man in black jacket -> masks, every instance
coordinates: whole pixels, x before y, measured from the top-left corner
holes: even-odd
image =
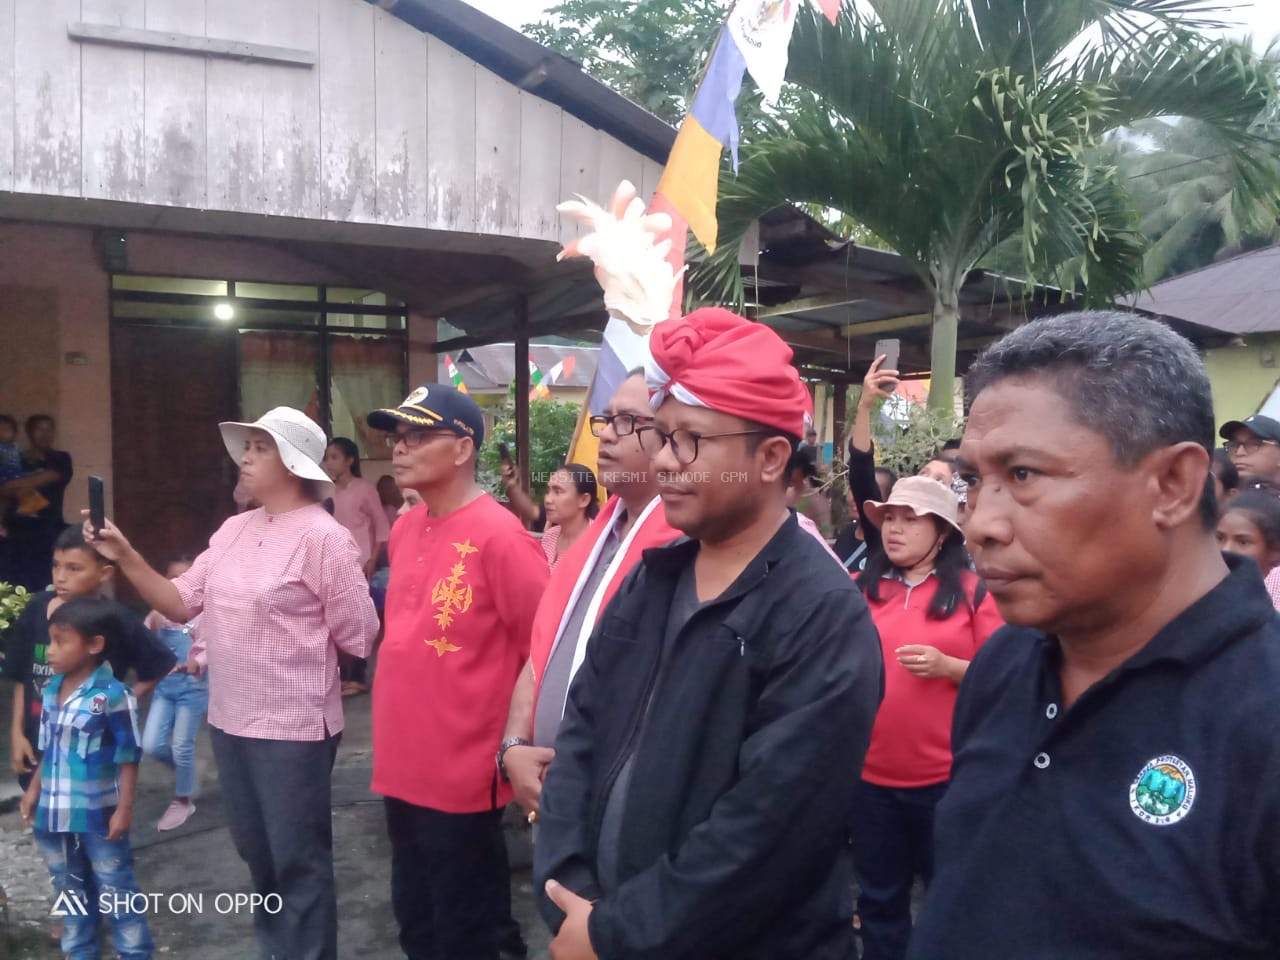
[[[770,329],[720,310],[704,310],[654,328],[650,380],[661,406],[641,440],[650,454],[669,521],[689,537],[649,552],[605,611],[573,686],[542,797],[535,861],[536,884],[546,888],[543,912],[556,935],[553,960],[850,960],[853,956],[850,866],[844,826],[852,786],[861,767],[883,683],[879,643],[860,593],[785,507],[785,469],[804,425],[805,396],[785,345]]]

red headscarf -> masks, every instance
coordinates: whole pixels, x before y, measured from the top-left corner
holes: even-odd
[[[773,329],[720,308],[701,308],[682,318],[659,322],[648,337],[651,357],[645,372],[655,408],[669,394],[680,402],[705,407],[770,426],[798,439],[804,435],[806,414],[812,405],[808,392],[791,362],[793,353]]]

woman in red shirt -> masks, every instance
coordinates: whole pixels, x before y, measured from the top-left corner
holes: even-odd
[[[883,545],[872,553],[859,580],[881,638],[885,675],[884,697],[876,717],[852,813],[854,856],[861,886],[859,902],[865,960],[902,960],[911,931],[911,890],[917,873],[928,883],[932,873],[932,825],[934,808],[945,790],[951,771],[950,726],[959,683],[981,644],[1002,624],[993,602],[969,568],[963,534],[957,521],[958,501],[952,490],[928,476],[900,479],[885,502],[868,501],[864,507],[869,521],[881,531]]]

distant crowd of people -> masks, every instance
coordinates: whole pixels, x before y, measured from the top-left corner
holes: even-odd
[[[56,424],[51,416],[39,413],[28,417],[24,425],[26,444],[20,447],[17,421],[10,415],[0,413],[0,580],[36,591],[48,584],[54,542],[64,527],[64,493],[74,474],[71,454],[55,448]]]
[[[1262,577],[1280,566],[1280,424],[1261,415],[1225,425],[1217,451],[1208,378],[1192,345],[1163,325],[1126,313],[1068,313],[1026,324],[987,348],[969,371],[966,433],[909,477],[877,469],[871,415],[899,384],[880,356],[870,367],[848,436],[848,506],[855,519],[830,546],[795,508],[817,471],[809,394],[776,332],[721,309],[703,309],[653,328],[646,367],[632,371],[588,426],[599,443],[597,471],[570,462],[552,474],[540,509],[507,466],[508,509],[476,483],[486,421],[474,400],[447,385],[425,384],[367,421],[389,437],[392,482],[362,480],[358,449],[289,407],[220,429],[248,505],[215,531],[206,550],[157,571],[110,520],[63,531],[52,554],[53,589],[33,599],[6,650],[4,674],[19,682],[12,733],[28,819],[57,889],[92,904],[95,889],[138,890],[128,839],[141,754],[174,766],[174,800],[157,826],[170,830],[194,814],[193,741],[205,714],[232,837],[258,895],[278,897],[282,910],[253,914],[262,957],[331,960],[339,955],[330,780],[344,726],[343,696],[364,690],[374,645],[372,791],[382,796],[391,851],[389,899],[409,960],[511,960],[527,952],[513,909],[502,812],[514,800],[533,826],[535,891],[555,960],[975,960],[1080,957],[1262,958],[1280,953],[1280,849],[1277,845],[1280,625]],[[153,955],[147,920],[118,899],[106,917],[122,959]],[[99,916],[66,918],[63,952],[91,957]],[[124,577],[152,610],[145,623],[103,596],[113,577]],[[151,712],[139,738],[135,697],[153,686]],[[536,519],[549,528],[539,544],[525,528]],[[911,896],[918,879],[927,890],[917,916]]]

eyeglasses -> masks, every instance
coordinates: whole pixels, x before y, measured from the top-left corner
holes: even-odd
[[[394,449],[401,441],[409,449],[416,449],[429,440],[439,437],[457,438],[457,434],[450,430],[437,428],[438,429],[411,429],[388,435],[385,442],[388,448]]]
[[[1277,446],[1276,441],[1268,440],[1255,439],[1242,441],[1227,441],[1222,444],[1222,448],[1230,455],[1238,453],[1248,456],[1256,453],[1265,445]]]
[[[592,436],[599,438],[606,427],[612,425],[615,433],[619,437],[629,436],[636,432],[638,424],[651,422],[653,418],[626,413],[621,413],[612,415],[598,415],[588,418]]]
[[[697,459],[700,441],[752,435],[766,435],[768,431],[758,429],[714,434],[701,434],[682,428],[668,433],[654,426],[641,426],[636,432],[639,436],[641,447],[650,458],[655,457],[669,444],[677,461],[686,466],[691,464]]]

